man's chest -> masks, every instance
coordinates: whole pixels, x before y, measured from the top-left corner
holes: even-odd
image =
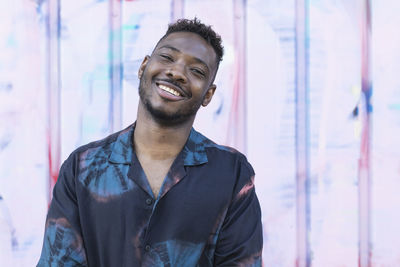
[[[170,187],[167,193],[160,195],[159,199],[153,199],[141,185],[140,172],[132,172],[132,175],[128,175],[128,179],[133,179],[136,186],[119,197],[111,197],[100,201],[96,198],[85,197],[85,201],[78,201],[81,213],[81,224],[86,245],[97,249],[99,245],[105,250],[110,250],[109,240],[113,240],[117,237],[123,237],[124,242],[118,242],[111,248],[116,253],[127,248],[135,250],[137,254],[146,253],[146,246],[159,249],[171,240],[181,240],[188,248],[193,248],[194,244],[202,244],[199,249],[204,247],[210,240],[214,240],[215,235],[222,223],[231,198],[230,189],[226,186],[216,185],[216,179],[213,175],[201,176],[191,175],[189,169],[187,175],[182,175],[181,179],[172,185],[175,180],[170,178],[177,176],[167,174],[163,191]],[[162,172],[157,172],[153,170],[155,175],[150,177],[165,177]],[[153,187],[157,181],[159,186],[163,183],[162,179],[156,180],[152,179]],[[164,172],[170,170],[164,166]]]
[[[139,159],[141,166],[153,193],[154,197],[157,198],[161,187],[170,169],[174,159],[163,160],[161,161],[157,161],[145,159]]]

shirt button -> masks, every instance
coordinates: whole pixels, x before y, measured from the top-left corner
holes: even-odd
[[[147,200],[146,198],[146,203],[147,205],[151,205],[153,202],[154,201],[150,198],[148,198]]]
[[[145,249],[147,252],[150,251],[150,247],[151,249],[150,245],[147,245],[146,244]]]

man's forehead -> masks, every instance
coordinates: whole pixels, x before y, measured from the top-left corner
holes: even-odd
[[[177,52],[181,52],[200,59],[205,62],[210,66],[215,66],[216,58],[216,54],[212,46],[207,42],[199,35],[195,33],[189,32],[175,32],[171,33],[160,41],[156,46],[155,50],[162,49],[169,49],[174,50]]]

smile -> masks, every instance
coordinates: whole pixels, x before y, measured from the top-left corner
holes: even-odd
[[[175,96],[181,96],[181,94],[177,91],[169,87],[164,85],[158,84],[158,87],[162,90],[167,92]]]

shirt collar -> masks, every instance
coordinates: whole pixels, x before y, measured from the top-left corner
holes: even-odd
[[[205,148],[205,144],[209,142],[209,140],[198,132],[193,129],[195,128],[192,128],[188,139],[183,149],[183,161],[185,166],[190,166],[199,165],[208,162],[207,154],[206,153]]]
[[[132,142],[132,138],[135,126],[135,123],[125,129],[117,133],[118,136],[112,145],[112,148],[109,160],[110,161],[114,163],[129,164],[132,162],[133,146]]]
[[[183,163],[186,166],[191,166],[203,164],[209,161],[208,160],[205,148],[206,143],[211,142],[207,138],[192,128],[189,135],[188,139],[182,151]],[[136,123],[135,123],[118,133],[118,136],[114,142],[110,156],[109,160],[114,163],[127,164],[131,164],[132,160],[133,150],[133,146],[132,139]]]

